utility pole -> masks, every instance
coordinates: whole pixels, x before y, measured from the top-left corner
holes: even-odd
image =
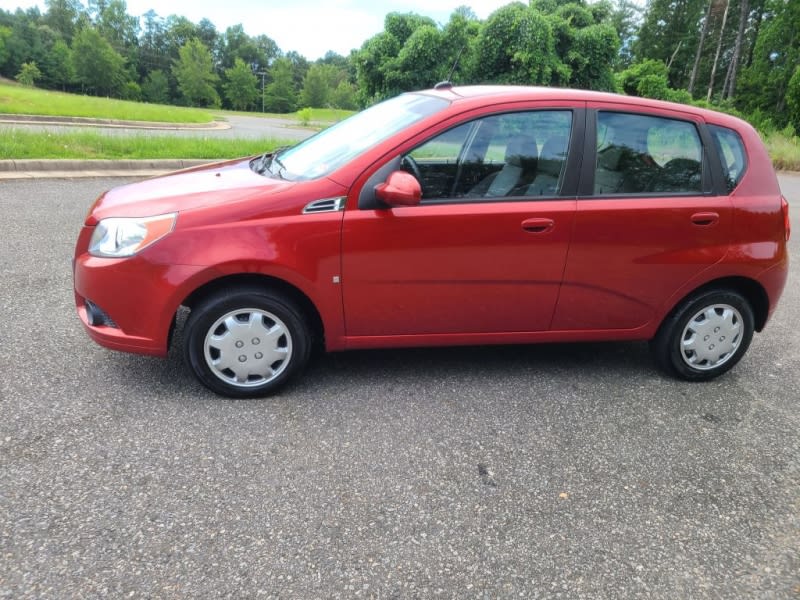
[[[266,72],[264,71],[260,71],[256,73],[261,76],[262,82],[262,113],[264,113],[264,100],[265,82],[265,78]]]

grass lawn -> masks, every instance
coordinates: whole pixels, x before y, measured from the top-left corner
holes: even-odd
[[[12,84],[0,83],[0,113],[54,116],[66,116],[178,123],[208,123],[214,120],[212,113],[203,109],[199,109],[143,103],[49,91]]]
[[[325,108],[311,108],[310,126],[321,125],[329,125],[340,121],[358,112],[349,110]],[[260,118],[271,118],[294,121],[299,125],[301,121],[297,112],[289,113],[265,113],[214,109],[213,113],[223,118],[228,115],[236,115]]]
[[[259,154],[277,147],[296,143],[295,141],[271,138],[257,139],[243,139],[141,135],[133,136],[115,136],[105,135],[92,130],[64,133],[51,133],[31,132],[18,129],[7,129],[0,138],[0,159],[168,159],[175,158],[222,159]]]
[[[796,136],[788,137],[779,131],[766,136],[764,140],[774,165],[776,169],[800,171],[800,139]]]

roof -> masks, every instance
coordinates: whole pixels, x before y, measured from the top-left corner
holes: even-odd
[[[477,104],[481,99],[494,98],[498,101],[553,100],[570,101],[603,102],[676,111],[698,116],[709,122],[725,125],[730,127],[736,124],[750,126],[743,121],[731,115],[690,105],[620,94],[579,89],[550,87],[502,85],[477,85],[473,86],[464,86],[442,87],[441,89],[425,90],[424,93],[434,95],[456,103],[464,102]]]

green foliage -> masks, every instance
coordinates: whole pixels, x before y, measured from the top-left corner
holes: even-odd
[[[234,66],[225,70],[225,77],[226,81],[223,85],[225,96],[230,106],[235,110],[245,110],[252,107],[259,96],[258,83],[258,79],[252,72],[249,66],[240,58],[236,57],[234,61]]]
[[[12,31],[9,27],[0,26],[0,68],[5,64],[9,57],[9,51],[7,45],[8,39],[12,36]]]
[[[331,92],[330,103],[334,108],[349,110],[355,110],[357,107],[357,92],[355,86],[348,81],[342,80],[335,89]]]
[[[797,66],[789,82],[786,96],[786,100],[789,108],[789,116],[790,124],[786,127],[792,127],[793,131],[800,130],[800,66]],[[792,137],[793,135],[787,137]]]
[[[295,110],[296,102],[296,95],[294,86],[292,64],[290,59],[282,58],[275,61],[272,67],[272,82],[266,87],[264,102],[266,111],[280,113],[289,113]]]
[[[95,159],[227,159],[258,154],[280,146],[291,145],[294,141],[269,138],[253,139],[206,137],[184,137],[165,135],[114,136],[95,130],[61,133],[34,132],[17,128],[8,130],[6,134],[0,137],[0,159],[44,158],[49,159],[64,158]]]
[[[613,62],[619,48],[619,40],[613,26],[606,24],[592,24],[576,31],[572,47],[567,54],[566,61],[571,69],[570,85],[578,88],[611,91],[615,88],[613,74],[609,67]]]
[[[691,95],[685,89],[674,89],[669,87],[668,78],[668,70],[663,63],[653,60],[646,60],[639,63],[635,63],[616,76],[617,89],[625,94],[688,104],[692,103]]]
[[[638,38],[633,45],[633,55],[636,60],[652,59],[671,66],[668,72],[668,85],[675,88],[684,87],[688,84],[695,53],[699,40],[699,24],[709,0],[650,0],[644,15],[644,19],[638,34]]]
[[[73,39],[72,50],[73,61],[75,68],[76,80],[86,89],[100,95],[118,96],[127,78],[124,66],[125,61],[121,55],[113,49],[107,40],[93,27],[87,26],[78,32]]]
[[[616,75],[616,81],[618,90],[629,95],[641,95],[639,88],[640,83],[644,78],[658,78],[663,80],[665,90],[668,86],[667,81],[668,71],[664,63],[656,60],[646,59],[629,67]],[[654,85],[651,79],[651,83],[646,84],[651,87]]]
[[[125,100],[134,101],[140,102],[143,98],[143,93],[141,88],[139,84],[133,81],[127,81],[124,85],[121,91],[121,98]]]
[[[310,107],[306,107],[297,111],[297,118],[301,125],[306,126],[310,124],[312,116],[312,110]]]
[[[35,81],[41,78],[41,73],[35,62],[29,62],[27,63],[23,63],[21,70],[16,76],[16,80],[23,85],[30,86],[35,86]]]
[[[164,122],[177,123],[209,123],[214,119],[210,113],[196,109],[142,103],[65,93],[0,83],[0,97],[2,101],[0,112],[8,114],[20,114],[53,115]]]
[[[220,101],[215,85],[219,78],[213,71],[213,64],[211,55],[208,49],[199,39],[193,38],[181,47],[178,60],[173,67],[172,71],[177,81],[179,90],[185,102],[190,106],[199,106],[220,107]]]
[[[800,36],[797,29],[800,22],[800,2],[794,0],[787,2],[780,0],[768,0],[765,17],[753,49],[753,63],[743,70],[738,87],[737,106],[747,113],[753,113],[757,110],[770,115],[776,125],[780,127],[787,123],[792,113],[790,98],[794,98],[792,91],[792,81],[796,75],[797,67],[800,63]]]
[[[335,68],[328,65],[320,64],[315,64],[310,67],[305,76],[302,90],[300,96],[300,101],[304,106],[319,108],[327,106],[332,92],[330,72],[332,71],[334,80],[337,72]]]
[[[72,51],[65,41],[59,39],[53,45],[47,57],[47,61],[42,66],[44,78],[53,86],[64,89],[75,82],[76,74],[73,60]]]
[[[147,74],[141,86],[142,94],[145,101],[160,104],[166,104],[169,99],[169,83],[166,75],[160,70],[154,70]]]

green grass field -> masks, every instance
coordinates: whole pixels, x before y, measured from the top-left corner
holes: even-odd
[[[785,170],[800,171],[800,139],[796,136],[788,137],[780,132],[776,132],[766,136],[765,142],[771,158],[776,169]]]
[[[241,139],[139,135],[135,136],[110,136],[91,130],[66,133],[50,133],[30,132],[15,128],[7,130],[0,138],[0,160],[11,159],[138,159],[180,158],[220,159],[259,154],[277,147],[296,143],[290,140],[270,138],[258,139]]]
[[[175,123],[208,123],[213,121],[213,114],[205,110],[190,108],[142,103],[49,91],[0,82],[0,113],[54,116],[65,116]]]
[[[311,111],[310,127],[317,129],[336,123],[352,115],[357,111],[346,110],[342,109],[320,108],[313,108]],[[268,113],[241,111],[226,110],[214,109],[213,114],[224,118],[229,115],[234,115],[263,118],[271,118],[289,120],[299,124],[300,120],[297,112],[289,113]]]

